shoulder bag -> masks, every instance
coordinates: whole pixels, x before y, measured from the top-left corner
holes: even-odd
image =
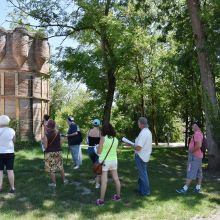
[[[98,175],[101,175],[102,173],[102,167],[111,150],[114,142],[114,137],[111,145],[111,146],[108,151],[104,159],[101,163],[98,162],[93,165],[93,172]]]

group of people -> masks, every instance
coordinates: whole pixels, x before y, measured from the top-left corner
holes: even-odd
[[[89,130],[87,136],[88,150],[88,154],[91,160],[92,164],[99,163],[103,163],[101,175],[97,175],[95,179],[95,187],[100,189],[100,196],[96,201],[96,205],[103,205],[107,188],[108,172],[110,172],[116,188],[116,194],[112,196],[112,200],[117,201],[121,200],[121,186],[117,171],[118,169],[118,165],[117,150],[119,143],[114,127],[110,123],[104,124],[101,128],[101,123],[99,119],[95,119],[93,122],[93,128]],[[44,128],[44,134],[41,143],[44,151],[45,169],[49,174],[51,179],[49,186],[56,187],[56,173],[60,172],[64,184],[68,184],[68,180],[65,178],[65,174],[63,166],[62,149],[62,136],[67,138],[69,147],[74,163],[74,169],[79,169],[82,163],[81,149],[80,145],[82,141],[82,135],[79,126],[74,122],[74,118],[72,116],[68,116],[67,121],[69,127],[67,135],[61,135],[57,129],[56,124],[49,116],[45,115],[42,124]],[[150,196],[151,193],[147,168],[152,150],[152,134],[148,127],[148,120],[144,117],[140,117],[138,120],[138,126],[141,131],[133,144],[129,144],[134,151],[134,155],[138,174],[137,193],[141,196]],[[0,193],[3,189],[3,173],[5,166],[7,171],[10,185],[10,193],[15,193],[14,180],[14,173],[13,169],[14,161],[14,154],[15,132],[9,125],[10,120],[8,116],[2,114],[0,117]],[[199,192],[201,188],[202,176],[202,160],[203,154],[201,150],[204,136],[201,130],[201,124],[198,122],[194,122],[192,126],[194,133],[189,146],[189,153],[187,169],[187,178],[186,183],[181,189],[175,190],[179,193],[186,193],[192,181],[196,179],[198,181],[194,192]]]
[[[110,123],[104,124],[101,129],[101,123],[99,119],[95,119],[92,124],[94,126],[88,132],[86,140],[88,145],[87,151],[93,165],[97,163],[103,163],[101,175],[96,175],[95,180],[95,188],[100,188],[100,197],[96,202],[97,205],[103,205],[108,181],[108,172],[110,172],[116,188],[116,194],[112,196],[112,200],[117,201],[121,200],[121,186],[117,171],[118,169],[117,149],[119,144],[114,127]],[[55,173],[60,171],[64,184],[68,183],[65,177],[63,166],[63,161],[61,152],[62,136],[67,138],[69,147],[71,152],[75,170],[80,168],[82,163],[81,150],[82,135],[79,126],[74,122],[74,118],[71,116],[66,117],[69,127],[67,135],[61,135],[56,129],[56,125],[54,121],[45,116],[42,124],[44,125],[44,136],[42,139],[42,144],[45,150],[45,170],[50,173],[51,179],[49,186],[56,187]],[[135,142],[135,146],[132,146],[135,152],[135,159],[139,175],[137,192],[143,196],[150,196],[150,189],[147,168],[147,162],[149,161],[152,150],[152,136],[150,130],[148,129],[147,118],[141,117],[138,121],[138,125],[141,131]]]

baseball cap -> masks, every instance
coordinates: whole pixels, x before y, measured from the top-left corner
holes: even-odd
[[[100,126],[101,123],[99,119],[95,119],[94,121],[93,119],[93,125],[96,126]]]
[[[71,122],[74,122],[74,117],[72,116],[68,116],[67,120]]]

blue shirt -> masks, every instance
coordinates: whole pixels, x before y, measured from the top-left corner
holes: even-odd
[[[70,124],[68,132],[68,134],[72,134],[76,132],[77,132],[77,125],[75,123],[71,123],[73,124]]]

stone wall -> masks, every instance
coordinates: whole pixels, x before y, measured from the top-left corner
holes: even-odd
[[[29,33],[25,28],[21,27],[10,31],[0,29],[0,114],[5,114],[19,122],[19,131],[22,138],[29,138],[34,136],[38,141],[41,137],[41,126],[40,126],[43,115],[48,113],[49,109],[49,83],[48,79],[50,51],[48,42],[46,38],[38,37],[32,33]]]

